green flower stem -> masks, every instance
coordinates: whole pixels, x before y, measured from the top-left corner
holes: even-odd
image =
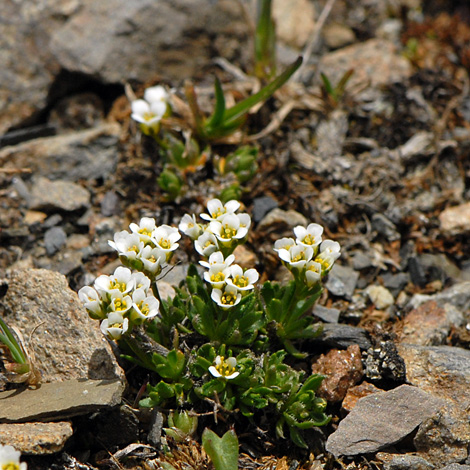
[[[151,356],[147,355],[140,347],[137,341],[133,337],[129,336],[123,336],[119,341],[119,343],[124,343],[127,348],[130,349],[135,356],[135,362],[141,366],[154,372],[157,372],[153,363]]]
[[[163,302],[162,301],[157,285],[156,281],[155,281],[151,283],[152,292],[159,302],[160,308],[160,309],[162,312],[164,317],[168,316],[167,315],[167,311]]]

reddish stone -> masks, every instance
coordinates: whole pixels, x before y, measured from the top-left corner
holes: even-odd
[[[367,382],[364,382],[356,386],[349,388],[345,397],[342,403],[342,410],[348,413],[353,409],[356,404],[358,400],[373,393],[381,392],[384,391]]]

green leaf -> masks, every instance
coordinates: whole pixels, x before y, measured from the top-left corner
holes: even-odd
[[[290,438],[294,444],[301,448],[308,449],[308,447],[305,441],[302,437],[300,432],[297,428],[293,427],[289,427],[290,437]]]
[[[222,438],[206,427],[202,435],[202,442],[205,452],[209,455],[216,470],[238,470],[238,455],[239,453],[237,436],[233,430],[227,431]]]
[[[207,129],[215,129],[219,127],[222,123],[224,117],[225,109],[226,111],[225,100],[223,90],[219,79],[216,76],[215,83],[215,100],[216,100],[214,112],[211,118],[207,121],[206,126]]]

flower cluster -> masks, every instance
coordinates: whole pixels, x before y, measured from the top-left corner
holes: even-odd
[[[121,262],[127,266],[142,272],[153,280],[161,271],[163,265],[168,262],[179,245],[177,241],[182,237],[176,228],[166,225],[157,226],[154,218],[143,217],[139,224],[131,223],[129,226],[131,232],[125,231],[117,232],[114,236],[114,241],[109,241],[109,245],[118,252]]]
[[[102,333],[110,339],[117,340],[129,331],[131,331],[133,326],[141,324],[145,321],[154,317],[159,313],[159,301],[153,294],[151,288],[151,280],[141,272],[133,273],[127,267],[118,267],[112,276],[102,275],[95,280],[94,287],[86,286],[80,289],[78,294],[91,318],[102,320],[100,326]]]
[[[234,255],[230,254],[237,246],[245,241],[251,224],[251,217],[245,213],[236,214],[241,205],[238,201],[232,200],[224,204],[218,199],[210,199],[207,204],[208,213],[199,214],[202,219],[209,222],[205,224],[198,224],[194,215],[185,214],[178,228],[193,240],[197,252],[208,259],[208,261],[200,261],[201,265],[208,269],[204,274],[204,280],[212,286],[211,298],[218,306],[225,309],[230,308],[238,304],[243,296],[254,288],[254,283],[258,281],[259,275],[255,269],[244,270],[241,266],[233,263],[235,259]]]
[[[297,239],[289,238],[283,238],[275,242],[274,249],[285,266],[296,276],[303,277],[306,284],[310,287],[320,282],[323,277],[330,271],[334,263],[340,256],[340,247],[339,243],[331,240],[322,240],[323,228],[320,224],[311,223],[306,228],[302,226],[298,226],[294,228],[294,233]]]
[[[9,445],[4,445],[0,444],[0,469],[5,470],[27,470],[27,463],[20,463],[20,459],[21,453],[13,447]]]
[[[169,94],[163,86],[155,86],[146,89],[144,93],[144,99],[139,99],[132,101],[131,106],[132,111],[131,118],[138,122],[143,133],[149,135],[153,135],[157,134],[160,128],[160,122],[162,118],[170,112],[169,100],[170,96]]]

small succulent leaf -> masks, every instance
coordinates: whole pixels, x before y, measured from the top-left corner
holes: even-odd
[[[221,438],[207,427],[202,434],[202,442],[204,450],[209,456],[216,470],[238,470],[238,456],[239,452],[238,445],[238,439],[234,431],[232,430],[227,431]]]

